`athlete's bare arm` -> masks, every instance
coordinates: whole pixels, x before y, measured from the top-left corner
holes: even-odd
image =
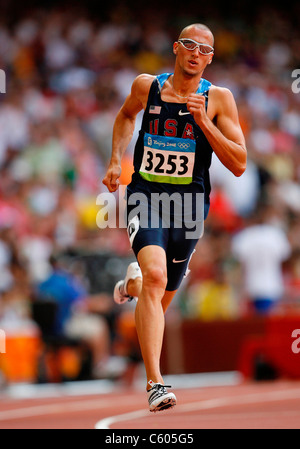
[[[119,185],[118,180],[121,174],[121,163],[122,157],[131,140],[134,130],[136,117],[139,112],[146,107],[149,90],[154,78],[155,77],[147,74],[142,74],[135,79],[132,85],[131,91],[117,115],[115,121],[113,130],[112,149],[112,153],[109,166],[105,176],[102,182],[106,185],[109,191],[113,192],[117,190]]]
[[[189,98],[187,104],[188,109],[193,115],[196,122],[202,130],[218,158],[235,176],[241,176],[246,169],[247,153],[244,136],[240,126],[236,104],[232,94],[229,89],[212,86],[209,93],[208,109],[206,114],[205,105],[205,99],[202,95],[192,94]]]

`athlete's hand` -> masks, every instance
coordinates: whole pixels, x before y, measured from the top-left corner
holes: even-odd
[[[207,120],[207,117],[205,105],[205,98],[203,95],[195,94],[191,94],[188,99],[187,104],[187,108],[189,111],[193,116],[196,122],[199,126],[206,120]]]
[[[121,169],[120,165],[114,164],[110,164],[107,171],[105,176],[103,179],[102,183],[107,186],[107,187],[110,192],[114,192],[118,189],[119,185],[119,181],[118,178],[120,177],[121,173]]]

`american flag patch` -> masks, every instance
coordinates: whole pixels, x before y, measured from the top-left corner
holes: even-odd
[[[160,114],[161,110],[161,106],[157,106],[151,105],[149,108],[149,113],[152,114]]]

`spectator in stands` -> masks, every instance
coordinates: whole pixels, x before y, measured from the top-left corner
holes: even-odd
[[[243,286],[246,294],[255,313],[262,314],[267,314],[273,311],[275,307],[282,298],[284,291],[283,269],[282,265],[284,261],[288,259],[291,253],[291,247],[284,230],[279,227],[278,223],[274,223],[274,208],[267,205],[263,205],[260,211],[255,213],[251,223],[233,237],[232,242],[232,253],[241,264],[243,269],[244,281]]]
[[[51,259],[52,271],[48,278],[38,285],[36,291],[36,295],[38,300],[54,301],[57,305],[57,310],[54,331],[54,335],[64,335],[71,338],[80,339],[86,342],[91,347],[93,358],[93,370],[95,376],[101,373],[100,367],[104,367],[110,356],[110,345],[109,330],[106,321],[101,315],[90,310],[90,305],[94,306],[94,303],[91,299],[86,289],[76,276],[62,268],[56,258],[52,255]],[[102,308],[100,303],[98,309]]]

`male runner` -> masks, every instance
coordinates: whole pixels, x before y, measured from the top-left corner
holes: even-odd
[[[197,192],[204,196],[203,213],[205,219],[208,213],[210,188],[209,169],[213,151],[225,167],[236,176],[241,176],[246,167],[247,154],[244,137],[239,122],[237,108],[232,94],[228,89],[215,86],[201,77],[204,70],[212,61],[214,52],[214,38],[209,28],[202,24],[193,24],[183,29],[178,40],[173,45],[173,51],[176,56],[174,72],[157,76],[146,74],[139,75],[133,82],[131,91],[116,117],[113,132],[113,142],[111,160],[103,182],[110,192],[116,192],[121,171],[121,159],[132,137],[137,113],[144,108],[143,122],[134,153],[134,172],[131,183],[127,186],[127,202],[132,194],[140,192],[150,201],[151,193],[190,193],[194,195],[192,208],[196,207]],[[128,205],[128,231],[132,247],[138,262],[130,265],[124,281],[118,283],[114,291],[114,301],[121,303],[132,297],[138,297],[135,316],[138,338],[146,371],[148,399],[150,411],[157,411],[173,407],[176,403],[175,395],[167,390],[160,371],[160,359],[164,329],[164,314],[172,300],[187,270],[188,263],[198,239],[186,239],[187,226],[176,227],[173,211],[169,227],[140,226],[140,216],[130,217],[132,206]],[[150,214],[162,216],[161,210],[149,209]]]

